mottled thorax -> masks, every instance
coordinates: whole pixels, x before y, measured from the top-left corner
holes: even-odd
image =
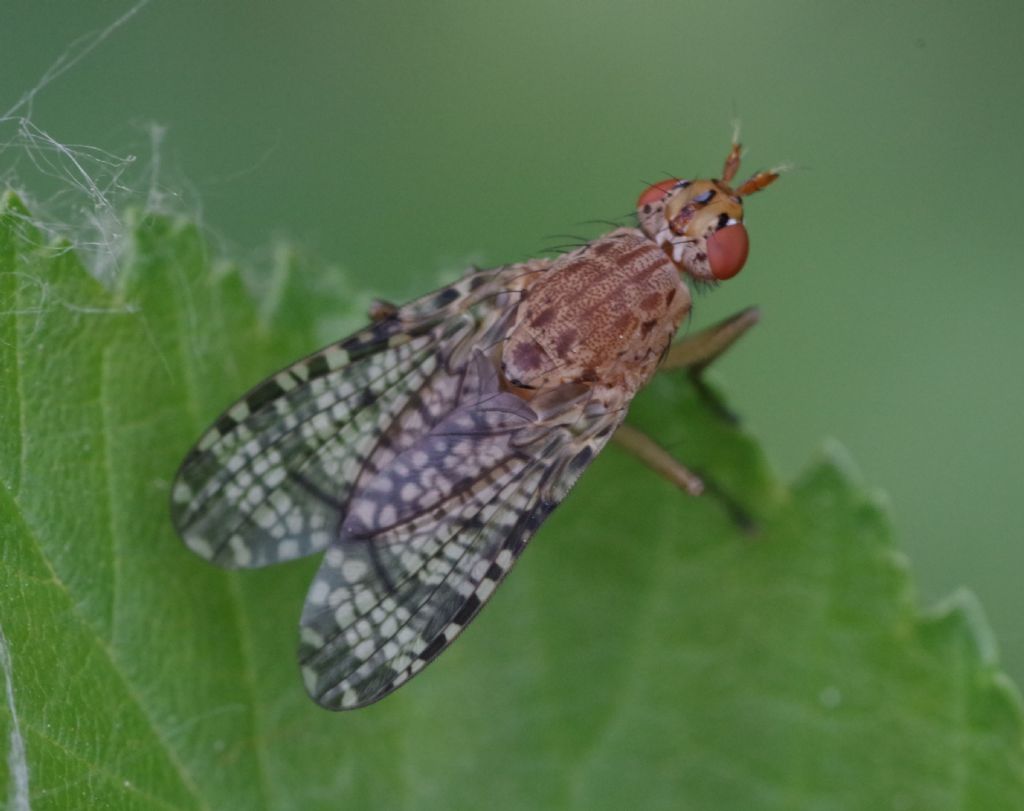
[[[545,388],[569,382],[593,383],[598,388],[615,388],[629,399],[650,378],[691,304],[690,294],[663,250],[639,229],[620,229],[559,259],[527,287],[502,352],[502,367],[509,384],[525,388]]]

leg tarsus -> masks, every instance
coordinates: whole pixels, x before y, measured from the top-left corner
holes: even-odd
[[[707,493],[721,504],[734,524],[747,535],[755,536],[759,533],[760,527],[752,516],[739,502],[723,489],[712,479],[704,477],[704,481]]]

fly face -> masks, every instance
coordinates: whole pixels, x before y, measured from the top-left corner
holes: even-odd
[[[740,164],[739,146],[735,145],[726,160],[721,180],[687,180],[671,179],[652,185],[641,194],[637,204],[638,216],[642,230],[660,245],[679,270],[699,282],[716,283],[736,276],[745,263],[749,249],[749,239],[743,223],[742,196],[764,189],[778,178],[779,170],[760,171],[734,190],[730,184]]]

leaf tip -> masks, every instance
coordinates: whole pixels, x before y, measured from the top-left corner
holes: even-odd
[[[814,466],[820,468],[829,470],[845,483],[858,486],[862,484],[863,480],[861,472],[848,449],[837,439],[829,437],[824,439],[818,453],[818,457]]]
[[[925,622],[936,627],[940,626],[950,629],[955,628],[960,630],[965,640],[969,641],[980,663],[987,667],[996,667],[999,663],[999,647],[982,606],[976,595],[969,589],[960,587],[931,607],[924,615]]]

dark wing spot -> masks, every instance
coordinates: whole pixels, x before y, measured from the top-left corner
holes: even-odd
[[[382,344],[386,344],[395,330],[394,322],[389,319],[372,323],[369,327],[346,339],[340,344],[341,348],[347,351],[352,360],[356,360],[376,350]]]
[[[577,472],[583,469],[589,462],[593,454],[593,453],[590,447],[584,447],[571,461],[569,467],[573,472]]]
[[[327,374],[330,370],[329,366],[326,359],[323,355],[316,355],[307,362],[306,366],[309,380],[315,379]]]
[[[246,398],[246,402],[251,412],[255,412],[259,411],[261,407],[284,394],[283,388],[279,385],[275,379],[271,378],[258,385]]]
[[[470,621],[481,606],[481,602],[478,596],[474,592],[466,601],[455,615],[451,621],[460,626],[465,626]]]
[[[450,287],[438,292],[434,298],[433,303],[435,307],[441,308],[454,301],[460,296],[459,291],[452,287]]]
[[[360,394],[357,408],[361,409],[366,408],[374,403],[378,397],[369,389],[364,389]]]
[[[463,531],[467,532],[481,529],[485,526],[485,522],[477,515],[474,515],[462,520],[461,524]]]
[[[471,290],[476,290],[491,279],[488,274],[480,273],[474,267],[473,272],[478,274],[471,278],[469,285]]]
[[[444,648],[447,644],[447,640],[443,634],[438,634],[430,643],[419,655],[420,660],[428,661],[436,657]]]

